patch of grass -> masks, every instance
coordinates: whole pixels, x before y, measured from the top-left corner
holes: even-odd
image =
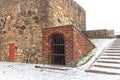
[[[93,54],[90,53],[86,55],[81,59],[77,62],[76,67],[80,66],[86,63],[92,58]]]

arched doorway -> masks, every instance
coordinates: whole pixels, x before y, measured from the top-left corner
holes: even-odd
[[[51,50],[52,54],[52,64],[61,65],[65,65],[65,40],[63,34],[57,33],[53,34],[52,33],[51,42],[51,48],[52,52]]]

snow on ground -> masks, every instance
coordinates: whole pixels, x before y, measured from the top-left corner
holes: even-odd
[[[75,68],[66,67],[62,66],[56,66],[37,64],[32,64],[18,63],[4,62],[0,62],[0,80],[120,80],[120,76],[116,75],[112,75],[98,74],[85,72],[84,70],[86,70],[101,52],[106,46],[107,45],[114,40],[110,39],[110,40],[107,39],[103,40],[91,40],[94,44],[100,48],[97,48],[97,49],[93,51],[94,55],[92,59],[86,64],[82,66]],[[35,68],[36,65],[43,67],[53,67],[51,68],[57,67],[63,69],[67,69],[65,70],[58,70],[42,68]]]

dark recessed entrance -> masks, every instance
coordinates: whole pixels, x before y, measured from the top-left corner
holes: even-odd
[[[65,40],[63,35],[58,33],[56,33],[52,35],[51,44],[51,46],[52,50],[51,48],[52,52],[52,64],[63,65],[65,65]]]

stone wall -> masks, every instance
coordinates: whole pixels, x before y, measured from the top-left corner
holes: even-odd
[[[42,27],[45,26],[45,22],[42,18],[47,15],[44,11],[46,10],[46,6],[44,9],[40,6],[45,6],[46,4],[45,0],[38,0],[40,1],[32,0],[25,0],[21,2],[17,2],[16,4],[16,1],[11,3],[10,0],[6,0],[10,4],[8,4],[4,6],[0,9],[1,13],[0,14],[1,24],[0,22],[1,33],[0,38],[1,36],[1,51],[0,60],[5,61],[9,61],[9,45],[10,43],[14,43],[15,45],[15,61],[18,62],[36,63],[41,63],[41,59],[42,45],[41,47],[42,39]],[[47,18],[46,19],[47,21]]]
[[[48,17],[49,15],[48,19],[49,17],[48,21],[49,19],[48,23],[48,27],[50,27],[59,26],[72,24],[76,26],[77,29],[81,31],[85,31],[86,29],[86,14],[83,8],[75,2],[72,0],[49,0],[49,5],[48,3],[49,7],[49,12]]]
[[[9,45],[10,43],[14,43],[15,45],[15,61],[17,62],[36,63],[41,63],[42,61],[42,29],[47,27],[51,27],[61,25],[71,24],[76,25],[76,28],[83,31],[86,29],[85,17],[85,13],[84,9],[80,7],[77,3],[72,0],[0,0],[0,41],[0,53],[1,53],[0,57],[0,61],[9,61]]]
[[[9,61],[9,43],[13,41],[13,38],[14,40],[16,35],[17,37],[17,33],[19,32],[15,31],[15,27],[12,27],[16,24],[17,16],[16,18],[17,14],[16,3],[15,5],[14,1],[12,5],[11,2],[8,1],[8,4],[7,1],[7,0],[4,1],[5,0],[0,0],[4,3],[3,5],[1,1],[1,5],[0,8],[1,6],[0,11],[0,35],[1,33],[0,38],[1,43],[0,46],[1,44],[0,51],[1,55],[0,56],[0,61]]]

